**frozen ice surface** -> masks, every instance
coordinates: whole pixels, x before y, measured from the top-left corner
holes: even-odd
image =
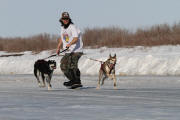
[[[33,75],[29,74],[30,75],[0,75],[0,120],[179,120],[180,116],[180,80],[178,76],[135,76],[117,77],[118,83],[118,89],[116,90],[113,89],[113,84],[111,80],[106,80],[104,86],[102,86],[100,90],[96,90],[98,76],[82,76],[82,82],[84,86],[82,89],[73,90],[65,88],[62,84],[66,79],[62,76],[57,75],[53,76],[52,81],[52,85],[53,87],[51,91],[48,91],[47,88],[39,88],[36,80]]]

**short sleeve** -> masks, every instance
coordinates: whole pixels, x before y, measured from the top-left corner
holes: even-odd
[[[78,37],[78,31],[74,25],[71,26],[72,33],[72,37]]]

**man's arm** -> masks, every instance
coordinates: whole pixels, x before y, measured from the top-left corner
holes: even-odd
[[[67,45],[66,47],[68,48],[72,45],[77,43],[78,39],[78,37],[74,37],[72,41],[68,44]]]
[[[59,56],[59,54],[61,48],[62,42],[61,38],[58,38],[58,44],[56,52]]]

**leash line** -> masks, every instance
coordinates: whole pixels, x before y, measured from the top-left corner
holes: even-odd
[[[43,59],[47,59],[55,56],[65,56],[63,55],[59,55],[56,54],[52,55],[48,57],[47,57]],[[70,48],[67,48],[65,49],[59,53],[62,53],[68,50]]]
[[[95,61],[102,63],[105,61],[101,61],[96,59],[90,58],[86,56],[83,56],[90,60]]]
[[[101,64],[105,62],[100,60],[99,60],[87,57],[86,54],[83,53],[84,57],[85,57],[90,60],[100,62]],[[46,58],[43,59],[47,59],[55,56],[65,56],[63,55],[59,55],[55,54],[50,56]],[[67,48],[62,51],[59,53],[62,53],[68,50],[70,48]]]

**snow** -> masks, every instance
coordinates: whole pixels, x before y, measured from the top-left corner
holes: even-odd
[[[87,49],[89,48],[84,49],[85,56],[84,54],[79,61],[79,67],[81,71],[82,75],[98,75],[98,71],[100,67],[100,62],[90,60],[89,58],[95,59],[97,60],[104,61],[109,58],[109,54],[115,55],[114,54],[118,55],[117,56],[116,73],[118,75],[180,75],[180,46],[178,45],[176,46],[166,46],[148,47],[144,47],[140,46],[133,48],[110,48],[104,47],[97,49]],[[0,57],[0,74],[32,74],[33,72],[33,67],[34,63],[36,60],[45,58],[51,55],[52,55],[52,51],[45,51],[41,52],[38,54],[34,54],[30,51],[25,51],[23,56],[22,56]],[[57,68],[54,72],[54,74],[62,74],[62,73],[59,66],[60,66],[60,61],[62,57],[63,56],[58,56],[60,57],[53,57],[48,59],[52,59],[56,60],[57,64]],[[2,51],[0,51],[0,55],[3,55],[12,54],[14,53],[9,53]]]
[[[27,75],[0,75],[0,120],[68,120],[179,120],[180,116],[180,82],[179,77],[175,76],[131,76],[117,77],[118,85],[118,89],[116,90],[113,89],[113,84],[111,80],[106,80],[104,86],[103,85],[99,91],[95,89],[97,82],[98,76],[82,76],[81,78],[84,88],[78,90],[74,90],[68,89],[63,86],[63,82],[65,81],[64,76],[58,75],[54,75],[52,78],[52,90],[48,92],[47,88],[39,88],[37,82],[35,78],[31,73]]]

